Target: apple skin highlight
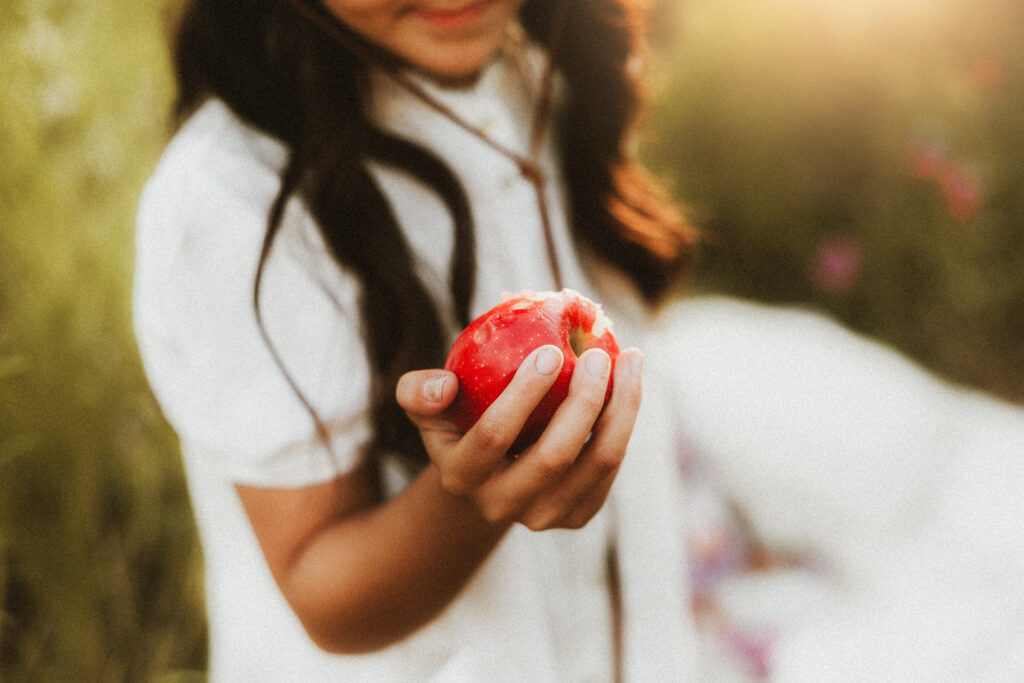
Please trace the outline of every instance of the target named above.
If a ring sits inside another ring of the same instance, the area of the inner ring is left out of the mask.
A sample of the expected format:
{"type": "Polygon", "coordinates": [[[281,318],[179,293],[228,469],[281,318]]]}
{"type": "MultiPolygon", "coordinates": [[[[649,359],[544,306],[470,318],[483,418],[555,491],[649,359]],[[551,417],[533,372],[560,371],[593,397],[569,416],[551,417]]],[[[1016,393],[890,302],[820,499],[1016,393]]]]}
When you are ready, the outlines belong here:
{"type": "MultiPolygon", "coordinates": [[[[470,323],[454,342],[444,366],[459,379],[459,392],[449,411],[450,419],[461,431],[468,431],[511,381],[519,366],[532,351],[541,346],[551,344],[561,349],[565,359],[554,384],[529,417],[511,449],[516,455],[537,440],[566,396],[578,356],[588,349],[596,347],[607,351],[613,365],[620,351],[609,321],[597,304],[574,290],[566,289],[559,292],[524,292],[503,295],[502,302],[470,323]]],[[[605,402],[610,398],[613,384],[609,381],[605,402]]]]}

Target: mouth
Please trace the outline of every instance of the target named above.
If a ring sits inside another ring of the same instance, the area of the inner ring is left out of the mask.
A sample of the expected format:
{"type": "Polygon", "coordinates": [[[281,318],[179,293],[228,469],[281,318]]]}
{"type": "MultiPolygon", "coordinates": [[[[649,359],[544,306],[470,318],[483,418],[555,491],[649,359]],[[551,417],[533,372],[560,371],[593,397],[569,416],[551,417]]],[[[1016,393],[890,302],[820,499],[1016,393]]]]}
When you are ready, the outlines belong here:
{"type": "Polygon", "coordinates": [[[428,24],[438,29],[455,29],[462,28],[472,25],[484,15],[497,0],[477,0],[457,9],[445,10],[418,10],[415,14],[428,24]]]}

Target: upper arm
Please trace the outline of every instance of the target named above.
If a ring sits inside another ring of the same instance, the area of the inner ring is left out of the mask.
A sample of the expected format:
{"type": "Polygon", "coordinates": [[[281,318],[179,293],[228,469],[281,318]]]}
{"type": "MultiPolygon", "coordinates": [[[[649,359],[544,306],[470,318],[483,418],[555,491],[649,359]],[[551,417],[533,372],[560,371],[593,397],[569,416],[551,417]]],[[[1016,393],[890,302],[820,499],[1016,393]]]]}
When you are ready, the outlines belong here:
{"type": "Polygon", "coordinates": [[[334,521],[363,511],[378,503],[379,499],[369,466],[364,465],[326,482],[297,488],[265,488],[236,484],[236,489],[271,570],[285,595],[290,601],[289,574],[313,538],[334,521]]]}

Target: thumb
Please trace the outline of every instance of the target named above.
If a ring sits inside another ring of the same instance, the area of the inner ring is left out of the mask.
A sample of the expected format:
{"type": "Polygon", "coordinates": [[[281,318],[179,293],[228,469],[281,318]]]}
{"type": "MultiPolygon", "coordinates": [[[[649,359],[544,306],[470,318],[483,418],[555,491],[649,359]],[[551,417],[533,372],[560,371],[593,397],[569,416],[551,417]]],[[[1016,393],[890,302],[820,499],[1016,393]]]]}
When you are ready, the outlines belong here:
{"type": "Polygon", "coordinates": [[[406,373],[400,378],[396,388],[396,398],[398,403],[410,416],[414,421],[417,416],[427,417],[437,415],[446,409],[454,399],[458,390],[458,380],[452,372],[436,370],[419,370],[406,373]]]}

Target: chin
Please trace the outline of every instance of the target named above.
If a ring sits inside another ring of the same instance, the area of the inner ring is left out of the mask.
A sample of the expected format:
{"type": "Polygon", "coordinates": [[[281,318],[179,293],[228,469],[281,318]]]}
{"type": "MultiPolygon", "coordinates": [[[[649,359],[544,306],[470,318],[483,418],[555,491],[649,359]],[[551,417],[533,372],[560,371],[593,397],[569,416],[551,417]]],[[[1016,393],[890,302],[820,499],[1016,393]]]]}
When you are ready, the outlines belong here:
{"type": "Polygon", "coordinates": [[[426,58],[416,59],[407,58],[407,62],[416,69],[442,84],[459,85],[465,85],[473,83],[484,68],[494,60],[499,50],[499,46],[488,46],[481,48],[450,48],[436,50],[426,58]]]}
{"type": "Polygon", "coordinates": [[[482,66],[474,69],[447,71],[440,71],[419,69],[421,72],[437,84],[447,88],[466,88],[470,87],[476,83],[483,67],[482,66]]]}

